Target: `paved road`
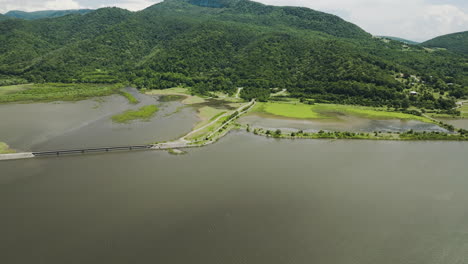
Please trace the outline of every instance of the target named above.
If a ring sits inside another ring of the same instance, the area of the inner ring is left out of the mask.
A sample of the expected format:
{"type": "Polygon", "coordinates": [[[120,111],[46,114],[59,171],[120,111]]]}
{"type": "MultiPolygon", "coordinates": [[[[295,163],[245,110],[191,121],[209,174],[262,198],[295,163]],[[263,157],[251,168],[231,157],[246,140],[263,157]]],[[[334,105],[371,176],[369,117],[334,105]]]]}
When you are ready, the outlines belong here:
{"type": "Polygon", "coordinates": [[[235,96],[235,98],[239,99],[240,98],[240,94],[243,88],[241,86],[240,89],[239,87],[235,96]]]}

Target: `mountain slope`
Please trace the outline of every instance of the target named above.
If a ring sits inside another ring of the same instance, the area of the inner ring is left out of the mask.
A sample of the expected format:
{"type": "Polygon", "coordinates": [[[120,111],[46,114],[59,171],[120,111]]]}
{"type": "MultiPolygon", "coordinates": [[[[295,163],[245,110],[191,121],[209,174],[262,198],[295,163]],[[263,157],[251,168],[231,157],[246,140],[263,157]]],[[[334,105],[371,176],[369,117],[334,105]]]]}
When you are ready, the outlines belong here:
{"type": "Polygon", "coordinates": [[[352,104],[401,106],[408,99],[406,90],[411,89],[411,81],[395,78],[401,74],[420,76],[428,90],[426,96],[411,102],[412,105],[424,105],[429,108],[441,108],[445,99],[437,99],[431,95],[436,92],[450,92],[454,89],[464,89],[459,95],[464,96],[468,81],[466,68],[468,61],[445,51],[430,52],[419,46],[407,46],[395,41],[389,43],[376,39],[358,27],[335,16],[304,8],[290,7],[273,7],[245,0],[168,0],[136,13],[116,8],[100,9],[84,15],[74,15],[36,21],[8,20],[0,23],[0,78],[11,76],[25,78],[32,82],[123,82],[133,84],[140,88],[167,88],[177,86],[191,87],[194,92],[205,94],[215,91],[235,92],[237,87],[244,87],[242,97],[266,99],[271,88],[286,88],[293,96],[313,98],[318,100],[352,104]],[[445,86],[444,82],[452,82],[454,86],[445,86]]]}
{"type": "Polygon", "coordinates": [[[354,38],[369,38],[372,36],[357,26],[342,19],[336,16],[301,7],[282,7],[270,6],[255,2],[246,0],[167,0],[146,9],[142,13],[150,14],[155,12],[159,13],[170,12],[177,10],[184,11],[184,16],[189,15],[197,16],[200,12],[206,18],[218,20],[272,27],[291,27],[297,29],[303,29],[323,32],[337,37],[354,38]]]}
{"type": "Polygon", "coordinates": [[[459,53],[468,54],[468,31],[464,32],[463,32],[446,35],[435,38],[420,44],[426,47],[443,48],[445,48],[451,51],[457,52],[459,53]]]}
{"type": "Polygon", "coordinates": [[[397,37],[387,36],[379,36],[379,37],[388,39],[397,41],[408,44],[415,45],[419,44],[419,42],[409,40],[397,37]]]}
{"type": "Polygon", "coordinates": [[[93,11],[94,10],[86,9],[82,9],[78,10],[50,10],[31,12],[18,11],[16,10],[7,12],[5,15],[6,16],[14,18],[18,18],[28,20],[32,20],[46,18],[52,18],[59,17],[71,14],[86,14],[93,11]]]}

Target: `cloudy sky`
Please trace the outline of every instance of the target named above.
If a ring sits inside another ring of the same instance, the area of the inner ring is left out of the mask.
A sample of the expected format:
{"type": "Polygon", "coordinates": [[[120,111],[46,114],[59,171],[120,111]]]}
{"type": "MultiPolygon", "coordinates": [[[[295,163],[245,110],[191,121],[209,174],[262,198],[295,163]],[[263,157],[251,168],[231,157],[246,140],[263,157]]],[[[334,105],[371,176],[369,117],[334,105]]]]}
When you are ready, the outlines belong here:
{"type": "MultiPolygon", "coordinates": [[[[455,32],[468,31],[468,0],[255,0],[266,4],[303,6],[338,15],[343,18],[358,25],[367,31],[375,35],[384,35],[401,37],[418,41],[426,40],[441,35],[455,32]]],[[[161,0],[0,0],[0,13],[4,13],[10,10],[17,10],[32,11],[50,9],[98,8],[108,6],[116,6],[134,11],[140,10],[161,0]]]]}

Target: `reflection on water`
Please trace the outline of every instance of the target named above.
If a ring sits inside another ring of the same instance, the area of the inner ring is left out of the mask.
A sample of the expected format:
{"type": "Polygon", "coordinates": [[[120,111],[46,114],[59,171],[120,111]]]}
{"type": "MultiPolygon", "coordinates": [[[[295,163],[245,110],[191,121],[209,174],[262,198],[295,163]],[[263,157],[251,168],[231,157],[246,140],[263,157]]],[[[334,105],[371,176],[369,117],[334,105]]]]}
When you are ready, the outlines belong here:
{"type": "Polygon", "coordinates": [[[256,115],[249,115],[241,118],[239,122],[243,124],[248,124],[254,127],[269,129],[281,129],[285,131],[290,131],[303,130],[309,132],[317,132],[321,130],[332,131],[370,132],[378,131],[385,132],[404,132],[409,130],[420,131],[430,131],[449,132],[446,130],[436,125],[412,120],[373,120],[355,117],[345,116],[340,117],[340,121],[332,120],[321,120],[317,121],[311,120],[285,119],[256,115]]]}
{"type": "Polygon", "coordinates": [[[39,103],[31,104],[12,104],[0,105],[0,121],[2,125],[0,132],[0,141],[6,142],[12,147],[23,151],[30,150],[43,150],[69,148],[96,147],[114,145],[142,144],[175,139],[191,130],[196,120],[196,115],[192,108],[180,108],[184,106],[179,102],[158,102],[157,97],[148,96],[138,93],[136,89],[126,89],[139,100],[140,104],[132,105],[123,97],[116,95],[106,97],[95,100],[87,100],[76,102],[39,103]],[[160,111],[148,122],[135,121],[129,124],[117,124],[112,122],[111,117],[128,109],[135,109],[152,104],[160,106],[160,111]]]}
{"type": "Polygon", "coordinates": [[[315,263],[328,264],[390,264],[401,263],[424,264],[459,264],[468,259],[468,184],[466,155],[468,151],[468,142],[393,142],[377,141],[279,140],[233,132],[216,144],[190,151],[188,155],[172,156],[164,152],[139,152],[102,155],[75,156],[7,162],[0,163],[2,174],[0,178],[0,263],[94,264],[167,263],[280,264],[284,263],[305,264],[315,263]]]}

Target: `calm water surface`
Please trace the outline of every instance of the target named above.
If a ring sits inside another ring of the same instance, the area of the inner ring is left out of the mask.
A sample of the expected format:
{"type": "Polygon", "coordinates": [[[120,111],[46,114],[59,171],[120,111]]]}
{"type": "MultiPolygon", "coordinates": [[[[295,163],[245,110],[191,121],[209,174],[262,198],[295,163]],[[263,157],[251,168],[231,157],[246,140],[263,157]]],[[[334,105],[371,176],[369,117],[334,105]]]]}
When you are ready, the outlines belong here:
{"type": "Polygon", "coordinates": [[[456,120],[450,119],[446,120],[445,122],[453,125],[458,128],[467,129],[468,129],[468,119],[464,118],[466,119],[460,119],[456,120]]]}
{"type": "MultiPolygon", "coordinates": [[[[148,263],[181,263],[274,264],[278,263],[381,264],[453,264],[468,263],[468,164],[466,160],[468,143],[454,142],[397,142],[302,140],[279,140],[263,138],[240,132],[233,132],[218,143],[204,148],[192,149],[185,156],[173,156],[163,152],[132,152],[0,162],[0,263],[14,264],[33,263],[59,264],[148,263]]],[[[0,139],[19,149],[49,149],[90,146],[138,144],[152,141],[174,139],[190,130],[196,120],[195,109],[185,108],[178,102],[161,102],[156,98],[135,94],[142,102],[138,105],[129,105],[124,98],[117,96],[106,97],[104,101],[89,100],[75,103],[0,105],[0,139]],[[162,109],[148,122],[134,122],[130,124],[112,124],[110,117],[125,110],[155,103],[162,109]]],[[[277,123],[284,121],[243,119],[258,125],[299,129],[326,129],[300,123],[277,123]]],[[[354,122],[356,128],[369,127],[368,123],[354,122]]],[[[421,124],[405,123],[413,128],[421,124]]],[[[382,124],[373,125],[383,130],[382,124]]]]}
{"type": "Polygon", "coordinates": [[[302,140],[276,140],[235,132],[224,138],[219,143],[203,148],[190,150],[188,155],[172,156],[164,152],[140,152],[77,156],[4,162],[0,163],[0,263],[45,263],[49,264],[76,263],[233,263],[272,264],[276,263],[383,264],[407,263],[416,264],[453,264],[468,263],[468,164],[466,160],[468,144],[457,142],[393,142],[302,140]]]}
{"type": "Polygon", "coordinates": [[[6,142],[13,148],[23,151],[38,151],[62,149],[143,144],[174,139],[189,132],[197,120],[196,113],[193,109],[184,107],[180,102],[159,102],[158,98],[141,94],[134,89],[126,89],[140,100],[140,104],[132,105],[123,97],[115,95],[97,99],[74,102],[66,102],[23,104],[6,104],[0,105],[0,141],[6,142]],[[156,104],[160,109],[156,115],[147,122],[134,121],[128,124],[117,124],[112,122],[111,117],[130,109],[137,109],[143,106],[156,104]]]}
{"type": "Polygon", "coordinates": [[[303,130],[307,132],[317,132],[321,130],[332,131],[372,132],[376,131],[387,132],[404,132],[409,130],[422,131],[448,132],[447,130],[436,125],[413,120],[372,120],[363,118],[348,116],[340,116],[340,119],[336,120],[306,120],[292,119],[264,116],[253,114],[242,117],[239,122],[243,124],[248,124],[255,128],[274,129],[280,129],[286,131],[292,131],[303,130]]]}

